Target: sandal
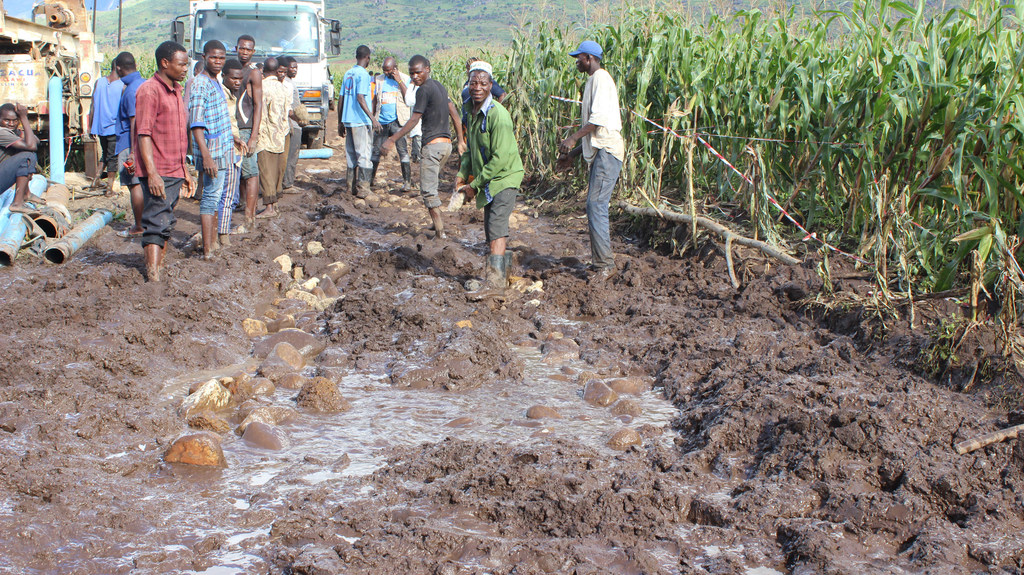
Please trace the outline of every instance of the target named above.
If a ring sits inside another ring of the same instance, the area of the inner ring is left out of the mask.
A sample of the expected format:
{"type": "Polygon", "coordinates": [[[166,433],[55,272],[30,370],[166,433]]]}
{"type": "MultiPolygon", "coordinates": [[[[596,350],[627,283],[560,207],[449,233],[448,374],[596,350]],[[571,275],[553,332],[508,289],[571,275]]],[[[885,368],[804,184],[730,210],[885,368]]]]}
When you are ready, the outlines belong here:
{"type": "Polygon", "coordinates": [[[123,238],[132,238],[141,237],[145,230],[135,231],[131,228],[129,228],[116,232],[116,236],[123,238]]]}

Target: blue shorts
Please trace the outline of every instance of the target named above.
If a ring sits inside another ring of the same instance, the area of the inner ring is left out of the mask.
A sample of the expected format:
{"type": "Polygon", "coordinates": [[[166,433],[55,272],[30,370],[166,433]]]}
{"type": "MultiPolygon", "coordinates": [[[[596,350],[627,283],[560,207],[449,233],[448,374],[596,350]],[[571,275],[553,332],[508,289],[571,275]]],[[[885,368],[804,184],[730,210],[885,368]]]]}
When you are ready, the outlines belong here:
{"type": "MultiPolygon", "coordinates": [[[[242,157],[241,168],[241,178],[244,180],[259,176],[259,170],[257,160],[257,154],[251,152],[250,155],[242,157]]],[[[240,138],[243,142],[247,142],[252,133],[251,129],[240,129],[240,138]]]]}

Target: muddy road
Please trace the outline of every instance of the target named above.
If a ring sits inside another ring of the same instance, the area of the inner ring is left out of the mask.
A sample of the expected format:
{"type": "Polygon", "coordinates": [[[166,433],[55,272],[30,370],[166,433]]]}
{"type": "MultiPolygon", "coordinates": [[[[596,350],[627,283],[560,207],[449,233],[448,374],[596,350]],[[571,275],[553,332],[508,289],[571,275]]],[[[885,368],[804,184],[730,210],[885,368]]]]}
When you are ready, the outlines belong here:
{"type": "Polygon", "coordinates": [[[140,246],[113,233],[129,224],[115,221],[63,267],[21,259],[0,278],[0,572],[17,573],[672,573],[1024,573],[1024,446],[1013,440],[961,457],[951,445],[1013,422],[975,396],[955,393],[915,375],[899,357],[899,344],[873,347],[858,339],[860,325],[804,314],[796,302],[819,289],[813,266],[782,268],[741,250],[743,286],[732,288],[722,258],[713,248],[675,259],[646,248],[623,219],[614,235],[620,273],[604,286],[587,283],[589,254],[582,200],[520,201],[511,227],[517,289],[505,302],[467,300],[465,286],[481,272],[485,250],[480,212],[468,207],[447,216],[449,239],[435,240],[418,197],[400,191],[394,159],[383,165],[385,185],[367,204],[343,192],[344,159],[301,162],[297,193],[283,198],[283,215],[232,242],[214,261],[198,260],[188,240],[198,229],[197,203],[183,199],[164,283],[144,283],[140,246]],[[216,434],[228,465],[210,468],[168,463],[163,457],[174,440],[201,429],[216,434]],[[197,415],[180,410],[190,389],[217,377],[233,392],[226,406],[197,415]],[[289,342],[302,357],[293,364],[277,345],[289,342]]]}

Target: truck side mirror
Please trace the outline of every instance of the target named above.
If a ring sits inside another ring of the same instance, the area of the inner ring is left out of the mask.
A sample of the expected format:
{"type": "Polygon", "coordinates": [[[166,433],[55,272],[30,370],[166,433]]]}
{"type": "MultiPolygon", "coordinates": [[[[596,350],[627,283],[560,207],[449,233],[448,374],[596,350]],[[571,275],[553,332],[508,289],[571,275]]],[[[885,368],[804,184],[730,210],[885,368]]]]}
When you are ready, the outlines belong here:
{"type": "Polygon", "coordinates": [[[341,52],[341,25],[339,20],[330,20],[330,53],[333,55],[339,55],[341,52]]]}
{"type": "Polygon", "coordinates": [[[183,21],[178,20],[172,20],[170,24],[171,24],[171,40],[179,44],[182,44],[184,37],[184,30],[185,26],[183,21]]]}

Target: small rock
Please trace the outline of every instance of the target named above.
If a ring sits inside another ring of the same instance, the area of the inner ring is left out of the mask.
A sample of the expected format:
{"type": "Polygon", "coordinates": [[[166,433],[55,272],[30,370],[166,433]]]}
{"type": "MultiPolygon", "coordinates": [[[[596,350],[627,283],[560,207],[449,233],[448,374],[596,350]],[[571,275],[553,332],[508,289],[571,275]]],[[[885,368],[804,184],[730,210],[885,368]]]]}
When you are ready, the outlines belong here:
{"type": "Polygon", "coordinates": [[[450,421],[445,424],[445,427],[466,427],[472,425],[474,422],[473,418],[469,417],[461,417],[450,421]]]}
{"type": "Polygon", "coordinates": [[[588,403],[595,406],[604,407],[610,405],[618,400],[618,394],[602,382],[598,381],[591,381],[585,385],[583,399],[588,403]]]}
{"type": "Polygon", "coordinates": [[[292,276],[294,280],[299,281],[303,280],[304,269],[300,266],[295,266],[292,270],[292,276]]]}
{"type": "Polygon", "coordinates": [[[285,342],[289,343],[307,359],[313,359],[326,348],[326,344],[315,336],[297,329],[284,329],[279,332],[271,335],[255,344],[254,349],[254,356],[258,358],[264,358],[271,352],[278,343],[285,342]]]}
{"type": "Polygon", "coordinates": [[[614,379],[607,381],[607,385],[619,394],[625,394],[638,395],[648,390],[649,388],[645,381],[641,378],[636,376],[614,379]]]}
{"type": "Polygon", "coordinates": [[[249,378],[238,383],[232,392],[233,397],[238,401],[246,401],[258,395],[267,395],[268,390],[272,395],[274,386],[270,379],[263,377],[249,378]],[[270,387],[267,387],[268,383],[270,387]]]}
{"type": "Polygon", "coordinates": [[[642,438],[635,430],[628,428],[624,428],[615,432],[609,440],[607,445],[613,449],[623,451],[634,445],[642,445],[642,438]]]}
{"type": "Polygon", "coordinates": [[[329,276],[325,275],[321,279],[319,286],[324,292],[327,297],[332,298],[340,297],[341,294],[333,280],[329,276]]]}
{"type": "Polygon", "coordinates": [[[380,197],[373,193],[370,193],[365,199],[366,206],[372,209],[375,209],[379,207],[381,203],[380,197]]]}
{"type": "Polygon", "coordinates": [[[650,424],[641,424],[637,429],[638,433],[644,438],[649,439],[657,437],[663,434],[664,430],[662,427],[655,426],[650,424]]]}
{"type": "Polygon", "coordinates": [[[276,319],[274,319],[265,323],[268,334],[273,334],[285,329],[294,328],[296,324],[296,321],[293,315],[289,314],[282,314],[276,319]]]}
{"type": "Polygon", "coordinates": [[[468,320],[463,320],[456,322],[455,326],[458,328],[472,328],[473,326],[472,322],[471,321],[467,319],[468,320]]]}
{"type": "Polygon", "coordinates": [[[276,345],[272,351],[261,364],[258,371],[263,376],[272,380],[276,380],[296,371],[302,369],[305,365],[305,358],[295,347],[287,342],[282,341],[276,345]]]}
{"type": "Polygon", "coordinates": [[[306,245],[307,251],[310,255],[314,256],[318,255],[324,251],[324,248],[321,242],[317,241],[311,241],[306,245]]]}
{"type": "Polygon", "coordinates": [[[337,384],[323,377],[317,377],[305,383],[296,398],[297,405],[304,408],[324,412],[342,412],[350,409],[351,405],[342,395],[338,389],[337,384]]]}
{"type": "Polygon", "coordinates": [[[277,385],[278,387],[286,389],[300,389],[307,382],[307,378],[297,373],[293,373],[284,376],[278,380],[277,385]]]}
{"type": "Polygon", "coordinates": [[[287,273],[292,270],[292,260],[288,254],[283,254],[272,260],[280,266],[282,272],[287,273]]]}
{"type": "Polygon", "coordinates": [[[236,395],[240,386],[248,384],[253,379],[248,373],[238,373],[228,378],[222,378],[220,382],[232,395],[236,395]]]}
{"type": "Polygon", "coordinates": [[[547,334],[544,339],[547,341],[550,341],[564,338],[564,334],[559,331],[552,331],[547,334]]]}
{"type": "Polygon", "coordinates": [[[243,441],[249,444],[260,448],[272,450],[281,450],[285,445],[285,441],[283,433],[275,427],[262,422],[252,422],[246,428],[242,436],[243,441]]]}
{"type": "Polygon", "coordinates": [[[231,393],[215,379],[211,379],[205,383],[195,392],[186,397],[179,409],[179,413],[187,419],[190,415],[204,411],[215,411],[226,407],[231,401],[231,393]]]}
{"type": "Polygon", "coordinates": [[[343,454],[333,463],[332,468],[332,472],[339,472],[346,468],[350,465],[351,460],[348,454],[343,454]]]}
{"type": "Polygon", "coordinates": [[[302,289],[307,291],[311,291],[318,286],[320,282],[319,278],[311,278],[300,284],[302,289]]]}
{"type": "Polygon", "coordinates": [[[236,434],[242,435],[250,424],[258,422],[274,426],[281,424],[295,417],[297,414],[294,410],[286,407],[272,406],[264,406],[257,407],[249,412],[239,426],[235,430],[236,434]]]}
{"type": "Polygon", "coordinates": [[[310,293],[315,296],[320,300],[324,300],[327,299],[327,295],[323,289],[319,287],[314,287],[310,293]]]}
{"type": "Polygon", "coordinates": [[[577,380],[578,385],[584,385],[590,381],[599,378],[598,374],[592,371],[583,371],[578,375],[577,380]]]}
{"type": "Polygon", "coordinates": [[[243,330],[248,337],[252,338],[264,336],[268,334],[268,328],[266,323],[260,320],[249,318],[243,320],[242,325],[243,330]]]}
{"type": "Polygon", "coordinates": [[[611,409],[611,413],[616,416],[625,415],[632,417],[636,417],[642,414],[642,408],[636,401],[626,398],[628,399],[622,399],[613,405],[611,409]]]}
{"type": "Polygon", "coordinates": [[[358,199],[353,200],[353,206],[356,208],[361,209],[366,207],[367,206],[367,202],[360,198],[356,198],[358,199]]]}
{"type": "Polygon", "coordinates": [[[350,270],[348,265],[342,262],[333,262],[327,266],[326,275],[336,284],[340,278],[347,274],[350,270]]]}
{"type": "Polygon", "coordinates": [[[251,392],[252,396],[265,396],[269,397],[275,393],[276,387],[272,380],[268,378],[257,378],[253,380],[251,392]]]}
{"type": "Polygon", "coordinates": [[[530,419],[543,419],[548,418],[559,419],[563,416],[555,409],[547,406],[540,405],[536,405],[531,407],[527,410],[526,417],[530,419]]]}
{"type": "Polygon", "coordinates": [[[579,346],[574,340],[567,338],[549,339],[542,345],[541,350],[544,355],[542,362],[549,365],[569,362],[579,358],[579,346]]]}
{"type": "Polygon", "coordinates": [[[181,463],[194,465],[226,467],[227,463],[220,442],[220,437],[214,433],[204,431],[183,436],[174,441],[164,454],[164,461],[171,463],[181,463]]]}
{"type": "Polygon", "coordinates": [[[187,418],[187,425],[192,428],[198,430],[209,431],[220,434],[226,433],[230,431],[230,425],[223,419],[208,411],[203,411],[192,415],[187,418]]]}
{"type": "Polygon", "coordinates": [[[465,289],[472,292],[477,291],[481,288],[483,284],[479,280],[475,279],[469,279],[464,285],[465,289]]]}

